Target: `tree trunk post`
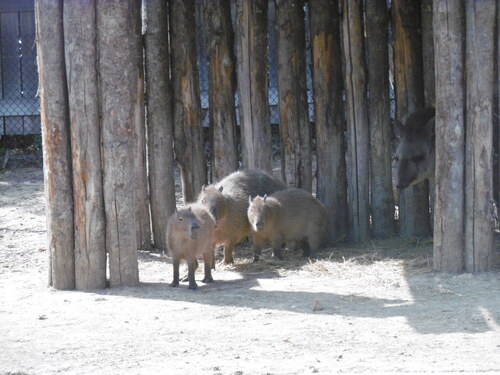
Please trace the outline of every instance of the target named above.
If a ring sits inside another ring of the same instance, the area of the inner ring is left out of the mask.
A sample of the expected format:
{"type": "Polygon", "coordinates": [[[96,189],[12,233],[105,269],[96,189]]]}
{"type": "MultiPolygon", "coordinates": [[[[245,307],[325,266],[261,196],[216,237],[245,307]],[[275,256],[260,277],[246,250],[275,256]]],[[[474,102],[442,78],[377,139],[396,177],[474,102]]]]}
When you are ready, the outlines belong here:
{"type": "Polygon", "coordinates": [[[465,100],[464,62],[465,58],[465,14],[463,0],[435,0],[433,4],[433,17],[435,52],[436,92],[436,184],[434,231],[434,269],[443,272],[463,272],[464,234],[464,210],[465,128],[465,120],[464,116],[465,100]]]}
{"type": "Polygon", "coordinates": [[[143,18],[145,49],[145,63],[147,107],[148,155],[149,180],[151,209],[151,218],[155,248],[166,250],[166,230],[168,217],[174,212],[176,204],[175,195],[173,153],[173,128],[172,105],[172,91],[169,73],[168,16],[167,2],[163,0],[143,0],[143,18]]]}
{"type": "Polygon", "coordinates": [[[100,125],[97,78],[96,29],[96,7],[95,0],[83,0],[65,3],[63,17],[64,21],[65,55],[67,83],[69,98],[73,176],[75,243],[75,269],[76,289],[83,290],[106,288],[106,259],[104,202],[101,166],[101,129],[100,125]]]}
{"type": "Polygon", "coordinates": [[[304,13],[301,0],[276,0],[277,56],[279,105],[280,113],[281,156],[282,176],[285,182],[290,186],[301,188],[308,191],[312,190],[312,158],[311,135],[308,117],[307,89],[306,82],[304,13]]]}
{"type": "MultiPolygon", "coordinates": [[[[403,123],[407,116],[416,109],[424,106],[423,70],[422,65],[422,47],[420,21],[420,2],[409,0],[394,0],[392,4],[393,13],[393,27],[395,39],[394,48],[394,55],[396,107],[396,119],[403,123]]],[[[422,236],[429,236],[431,232],[430,224],[428,183],[426,181],[417,185],[408,187],[399,193],[399,230],[401,235],[405,237],[422,236]]]]}
{"type": "Polygon", "coordinates": [[[138,131],[143,125],[144,90],[142,68],[142,49],[137,48],[141,38],[140,19],[140,3],[135,0],[119,2],[97,1],[97,18],[99,65],[100,76],[99,80],[102,123],[102,138],[105,210],[106,214],[106,245],[109,256],[110,286],[135,286],[139,283],[137,257],[138,235],[138,205],[142,198],[137,192],[138,182],[137,169],[140,163],[137,153],[140,141],[138,131]]]}
{"type": "Polygon", "coordinates": [[[316,196],[326,207],[329,215],[327,232],[329,241],[337,241],[345,237],[347,232],[347,181],[345,159],[345,144],[344,139],[345,123],[342,99],[343,89],[342,79],[340,27],[340,20],[338,0],[310,0],[311,32],[313,67],[317,167],[317,191],[316,196]]]}
{"type": "Polygon", "coordinates": [[[267,17],[268,0],[237,0],[237,25],[236,29],[237,53],[237,73],[241,137],[242,160],[244,168],[255,168],[272,172],[272,158],[271,131],[268,98],[268,73],[267,69],[268,59],[268,40],[267,17]]]}
{"type": "Polygon", "coordinates": [[[490,269],[492,261],[494,222],[493,189],[493,126],[494,54],[494,44],[496,5],[494,0],[484,0],[480,2],[466,1],[466,64],[467,68],[466,81],[467,94],[466,101],[467,105],[466,126],[465,209],[465,272],[483,272],[490,269]]]}
{"type": "Polygon", "coordinates": [[[235,85],[235,71],[233,47],[234,39],[231,18],[230,0],[214,0],[204,2],[204,9],[207,43],[207,52],[209,71],[210,128],[212,151],[212,181],[219,181],[232,172],[238,169],[239,162],[238,157],[236,135],[236,117],[234,101],[235,85]]]}
{"type": "Polygon", "coordinates": [[[369,95],[368,100],[370,132],[370,174],[372,233],[373,237],[382,238],[392,236],[395,230],[394,215],[394,196],[392,187],[391,154],[391,134],[389,84],[388,35],[389,12],[385,0],[370,0],[365,3],[366,21],[365,28],[369,95]]]}
{"type": "Polygon", "coordinates": [[[41,112],[46,209],[49,262],[49,284],[57,289],[75,289],[74,219],[71,156],[69,114],[66,75],[64,63],[63,10],[63,0],[44,1],[36,0],[35,5],[39,82],[41,105],[41,112]]]}
{"type": "Polygon", "coordinates": [[[348,142],[348,156],[347,160],[348,180],[349,214],[350,236],[351,241],[356,242],[366,241],[369,237],[369,165],[368,161],[369,149],[369,131],[366,98],[365,58],[363,39],[362,6],[361,0],[343,0],[343,26],[345,74],[346,103],[348,142]]]}
{"type": "Polygon", "coordinates": [[[199,79],[198,75],[196,43],[195,6],[194,0],[170,0],[170,25],[171,59],[173,93],[174,136],[175,134],[174,146],[175,154],[181,170],[183,199],[187,203],[195,200],[202,187],[206,182],[206,160],[204,147],[203,130],[201,118],[199,79]]]}

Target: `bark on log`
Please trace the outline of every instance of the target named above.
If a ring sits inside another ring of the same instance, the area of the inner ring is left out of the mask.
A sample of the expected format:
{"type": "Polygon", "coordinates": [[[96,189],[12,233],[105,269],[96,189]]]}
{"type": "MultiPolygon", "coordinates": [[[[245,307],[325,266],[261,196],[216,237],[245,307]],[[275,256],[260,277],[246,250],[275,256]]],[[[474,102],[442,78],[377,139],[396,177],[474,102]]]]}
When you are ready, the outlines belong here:
{"type": "Polygon", "coordinates": [[[237,0],[237,25],[236,29],[237,49],[237,68],[241,138],[242,159],[244,168],[255,168],[271,172],[272,165],[271,131],[268,98],[268,73],[267,69],[268,61],[268,41],[267,14],[268,0],[237,0]]]}
{"type": "MultiPolygon", "coordinates": [[[[396,101],[396,119],[404,123],[406,116],[415,110],[424,106],[424,101],[422,59],[422,48],[420,20],[420,2],[412,0],[394,0],[392,4],[393,26],[395,39],[394,48],[395,87],[396,101]]],[[[431,234],[429,208],[429,198],[428,183],[424,182],[402,190],[399,197],[399,226],[400,234],[405,237],[422,236],[427,236],[431,234]]]]}
{"type": "Polygon", "coordinates": [[[348,216],[347,212],[347,181],[345,159],[345,143],[344,139],[345,123],[342,97],[343,91],[341,58],[340,21],[338,0],[310,0],[311,33],[313,64],[313,74],[315,113],[317,167],[317,188],[316,197],[326,206],[328,213],[328,241],[338,241],[346,237],[348,216]]]}
{"type": "Polygon", "coordinates": [[[196,42],[195,7],[194,0],[171,0],[170,5],[170,30],[173,94],[174,132],[175,136],[174,145],[175,155],[181,170],[184,203],[194,201],[202,187],[206,182],[206,161],[201,117],[199,83],[197,63],[196,42]]]}
{"type": "Polygon", "coordinates": [[[212,181],[219,181],[232,172],[238,169],[239,162],[238,158],[236,134],[236,117],[234,101],[235,85],[235,71],[233,47],[234,39],[231,18],[230,0],[213,0],[204,3],[204,11],[207,46],[207,54],[209,69],[210,132],[212,151],[212,158],[211,169],[212,181]]]}
{"type": "Polygon", "coordinates": [[[466,126],[465,213],[465,272],[481,272],[489,270],[492,264],[494,221],[493,190],[493,112],[494,68],[494,44],[496,5],[494,0],[484,0],[480,2],[466,1],[466,64],[467,68],[466,81],[467,94],[466,99],[467,107],[466,126]]]}
{"type": "Polygon", "coordinates": [[[434,268],[439,271],[446,272],[463,272],[464,232],[464,182],[465,120],[464,116],[465,100],[464,64],[465,52],[465,21],[464,4],[462,0],[435,0],[433,4],[433,23],[435,35],[436,105],[436,186],[434,230],[434,268]]]}
{"type": "Polygon", "coordinates": [[[311,135],[308,117],[307,89],[306,84],[304,11],[300,0],[276,0],[277,55],[279,104],[280,114],[281,156],[282,177],[289,186],[301,188],[308,191],[312,191],[311,135]]]}
{"type": "Polygon", "coordinates": [[[365,57],[363,40],[362,5],[360,0],[343,0],[343,27],[345,70],[345,80],[347,115],[348,149],[348,160],[347,164],[348,176],[349,215],[350,239],[355,242],[366,241],[369,236],[369,165],[368,161],[369,149],[369,133],[366,97],[365,57]]]}
{"type": "Polygon", "coordinates": [[[73,202],[71,157],[68,101],[64,60],[63,13],[63,0],[36,0],[35,5],[39,83],[39,90],[41,102],[41,111],[46,209],[49,264],[49,284],[57,289],[75,289],[73,202]]]}
{"type": "Polygon", "coordinates": [[[76,289],[82,290],[106,288],[105,220],[101,162],[100,124],[97,80],[96,9],[95,0],[83,0],[75,2],[69,2],[64,5],[64,34],[67,83],[69,99],[73,177],[75,244],[75,267],[76,289]]]}
{"type": "Polygon", "coordinates": [[[169,74],[168,15],[168,9],[167,2],[163,0],[143,0],[143,18],[145,49],[145,58],[148,146],[148,159],[151,212],[151,218],[155,248],[166,251],[166,230],[168,217],[174,212],[176,204],[175,195],[173,153],[173,128],[172,105],[172,92],[169,74]]]}
{"type": "Polygon", "coordinates": [[[394,198],[392,186],[391,157],[391,132],[389,86],[388,35],[389,12],[385,0],[370,0],[365,3],[366,19],[365,28],[369,95],[368,96],[368,107],[370,130],[370,173],[372,236],[379,238],[389,237],[394,234],[395,229],[394,216],[394,198]]]}
{"type": "Polygon", "coordinates": [[[140,46],[141,35],[140,22],[140,3],[136,0],[129,0],[120,2],[97,1],[97,8],[98,52],[99,50],[100,93],[102,121],[102,140],[104,180],[104,189],[106,220],[106,245],[109,256],[110,286],[133,286],[139,283],[137,258],[138,230],[138,203],[142,199],[137,193],[138,168],[139,164],[137,152],[140,141],[139,129],[143,126],[144,90],[142,67],[142,50],[140,46]]]}
{"type": "Polygon", "coordinates": [[[425,107],[435,107],[435,80],[434,57],[434,44],[433,17],[432,4],[433,0],[421,0],[421,19],[422,41],[423,76],[424,96],[425,107]]]}

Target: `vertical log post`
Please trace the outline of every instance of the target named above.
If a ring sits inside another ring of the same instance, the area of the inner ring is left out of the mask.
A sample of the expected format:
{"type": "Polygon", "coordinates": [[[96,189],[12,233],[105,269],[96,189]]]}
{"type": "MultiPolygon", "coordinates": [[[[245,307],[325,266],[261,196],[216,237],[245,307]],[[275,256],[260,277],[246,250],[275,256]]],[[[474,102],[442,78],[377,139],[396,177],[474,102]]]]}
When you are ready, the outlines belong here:
{"type": "Polygon", "coordinates": [[[175,137],[174,146],[175,154],[181,170],[183,199],[187,203],[195,200],[201,188],[206,182],[206,166],[202,123],[201,118],[199,81],[197,63],[196,40],[195,7],[194,0],[171,0],[170,5],[170,30],[173,96],[174,133],[175,137]]]}
{"type": "Polygon", "coordinates": [[[467,98],[466,132],[465,207],[465,272],[480,272],[487,271],[491,266],[492,259],[494,219],[493,194],[493,101],[494,79],[493,73],[494,55],[494,44],[496,5],[494,0],[484,0],[480,2],[466,1],[466,61],[467,71],[466,78],[467,98]]]}
{"type": "MultiPolygon", "coordinates": [[[[422,63],[422,43],[420,35],[420,2],[411,0],[394,0],[392,4],[393,13],[393,28],[395,37],[394,50],[394,55],[396,107],[396,119],[403,123],[407,116],[416,109],[424,106],[423,76],[422,63]]],[[[424,182],[407,188],[400,192],[399,201],[399,226],[400,234],[405,237],[420,236],[428,236],[430,232],[429,202],[428,183],[424,182]]]]}
{"type": "Polygon", "coordinates": [[[109,256],[110,286],[132,286],[138,284],[137,246],[138,242],[138,215],[137,205],[140,198],[137,194],[137,177],[138,157],[137,153],[139,140],[138,129],[143,125],[143,84],[142,67],[139,63],[142,59],[142,51],[136,47],[141,37],[140,22],[140,9],[139,2],[132,0],[120,2],[97,1],[97,10],[98,49],[99,53],[100,91],[102,122],[102,139],[105,207],[106,219],[106,245],[109,256]]]}
{"type": "Polygon", "coordinates": [[[312,191],[311,137],[308,116],[305,55],[305,34],[304,13],[301,0],[276,0],[277,55],[280,120],[281,153],[282,176],[287,185],[312,191]]]}
{"type": "Polygon", "coordinates": [[[168,15],[167,2],[163,0],[143,0],[143,23],[145,47],[145,63],[147,107],[148,155],[149,180],[151,209],[151,218],[155,248],[166,250],[166,229],[168,217],[174,212],[176,203],[175,196],[173,154],[173,129],[171,84],[169,74],[168,15]]]}
{"type": "Polygon", "coordinates": [[[435,0],[433,4],[433,17],[435,52],[436,90],[436,186],[434,232],[434,268],[439,271],[446,272],[461,272],[463,268],[464,236],[464,184],[465,120],[464,116],[465,100],[464,64],[465,56],[465,17],[463,0],[435,0]]]}
{"type": "Polygon", "coordinates": [[[268,0],[237,0],[237,26],[236,30],[237,52],[237,74],[239,101],[242,159],[244,168],[256,168],[271,172],[272,166],[271,131],[268,98],[268,73],[267,69],[268,45],[267,12],[268,0]]]}
{"type": "Polygon", "coordinates": [[[63,0],[44,1],[36,0],[35,5],[39,81],[41,104],[41,111],[46,209],[49,262],[49,284],[57,289],[75,289],[74,223],[70,137],[68,102],[64,58],[63,19],[63,0]]]}
{"type": "Polygon", "coordinates": [[[394,198],[392,186],[391,157],[391,134],[389,84],[388,35],[389,12],[385,0],[372,0],[365,3],[366,21],[365,25],[368,81],[369,92],[368,99],[370,134],[370,173],[371,201],[372,235],[378,238],[388,237],[394,234],[394,198]]]}
{"type": "Polygon", "coordinates": [[[433,8],[432,4],[433,0],[421,0],[421,21],[422,43],[423,74],[424,99],[425,107],[435,107],[435,80],[434,57],[434,47],[433,14],[433,8]]]}
{"type": "Polygon", "coordinates": [[[106,287],[106,263],[104,203],[101,167],[100,125],[97,78],[96,17],[96,7],[95,0],[84,0],[73,2],[69,2],[64,5],[64,15],[65,59],[70,112],[74,199],[75,253],[75,267],[76,289],[101,289],[106,287]]]}
{"type": "Polygon", "coordinates": [[[212,181],[218,181],[238,168],[239,163],[238,158],[236,135],[236,117],[234,101],[235,85],[235,72],[233,48],[234,39],[231,18],[230,0],[214,0],[204,2],[204,13],[206,30],[208,63],[209,67],[210,128],[212,151],[212,181]]]}
{"type": "Polygon", "coordinates": [[[340,20],[338,0],[310,0],[311,32],[313,67],[317,168],[317,192],[316,196],[325,206],[329,214],[327,231],[330,241],[335,241],[346,237],[347,231],[347,181],[345,159],[345,144],[344,139],[345,123],[342,99],[343,92],[340,37],[340,20]]]}
{"type": "Polygon", "coordinates": [[[348,162],[347,166],[348,174],[349,218],[350,232],[350,239],[355,242],[366,241],[369,236],[369,167],[368,159],[369,151],[369,130],[366,99],[365,57],[363,39],[363,27],[362,2],[358,0],[343,0],[343,26],[345,73],[346,104],[348,140],[348,162]]]}

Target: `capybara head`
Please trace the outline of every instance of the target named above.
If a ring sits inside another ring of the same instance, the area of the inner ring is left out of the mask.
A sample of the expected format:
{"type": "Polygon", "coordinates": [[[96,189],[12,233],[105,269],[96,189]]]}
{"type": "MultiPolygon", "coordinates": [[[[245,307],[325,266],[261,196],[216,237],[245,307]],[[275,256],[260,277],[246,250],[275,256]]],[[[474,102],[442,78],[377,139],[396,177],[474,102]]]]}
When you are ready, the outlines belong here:
{"type": "Polygon", "coordinates": [[[199,223],[196,217],[192,211],[191,207],[189,207],[184,209],[176,210],[175,216],[175,220],[174,224],[176,232],[184,234],[186,238],[197,239],[197,232],[200,228],[199,223]]]}
{"type": "Polygon", "coordinates": [[[434,125],[434,119],[435,111],[431,108],[420,109],[409,115],[404,125],[396,121],[394,129],[399,142],[394,159],[397,163],[397,176],[396,187],[401,190],[409,186],[414,185],[426,179],[433,178],[435,168],[434,125]]]}
{"type": "Polygon", "coordinates": [[[249,205],[247,213],[248,219],[250,224],[253,231],[258,232],[264,230],[266,221],[268,217],[269,210],[267,204],[267,195],[263,195],[265,197],[257,196],[253,199],[249,196],[249,205]]]}
{"type": "Polygon", "coordinates": [[[225,202],[225,198],[222,192],[224,187],[218,187],[212,185],[208,186],[203,186],[202,190],[198,197],[198,203],[202,204],[209,212],[214,218],[217,221],[224,216],[226,207],[225,202]]]}

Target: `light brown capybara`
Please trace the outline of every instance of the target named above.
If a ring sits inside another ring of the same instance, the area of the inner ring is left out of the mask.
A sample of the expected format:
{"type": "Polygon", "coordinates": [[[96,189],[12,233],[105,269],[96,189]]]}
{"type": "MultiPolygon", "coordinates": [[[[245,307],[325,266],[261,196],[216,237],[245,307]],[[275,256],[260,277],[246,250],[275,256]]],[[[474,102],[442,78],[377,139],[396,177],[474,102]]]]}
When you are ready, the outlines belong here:
{"type": "Polygon", "coordinates": [[[249,196],[253,197],[259,195],[271,194],[279,190],[286,189],[286,185],[278,179],[260,170],[243,170],[232,173],[217,183],[203,187],[198,197],[197,202],[205,206],[214,217],[216,221],[216,227],[214,233],[214,242],[216,246],[224,245],[224,258],[223,262],[226,264],[234,262],[233,255],[234,246],[247,237],[250,232],[250,226],[247,218],[248,198],[249,196]]]}
{"type": "Polygon", "coordinates": [[[318,249],[322,242],[327,222],[327,213],[325,207],[309,193],[303,190],[295,188],[290,188],[276,192],[269,196],[258,196],[253,199],[249,198],[249,206],[247,212],[252,231],[252,236],[254,243],[254,260],[258,261],[263,244],[271,243],[273,251],[273,256],[282,259],[281,249],[286,242],[295,242],[303,246],[307,245],[307,248],[303,248],[303,255],[316,258],[318,249]]]}
{"type": "Polygon", "coordinates": [[[198,265],[197,257],[203,256],[204,262],[205,277],[201,282],[209,283],[213,281],[211,270],[213,262],[214,252],[214,246],[213,237],[215,224],[215,220],[205,207],[195,203],[184,207],[178,210],[168,219],[166,239],[168,248],[173,259],[173,281],[170,286],[175,287],[179,286],[179,266],[182,259],[186,260],[188,267],[188,273],[189,289],[195,290],[197,287],[195,280],[195,271],[198,265]]]}

